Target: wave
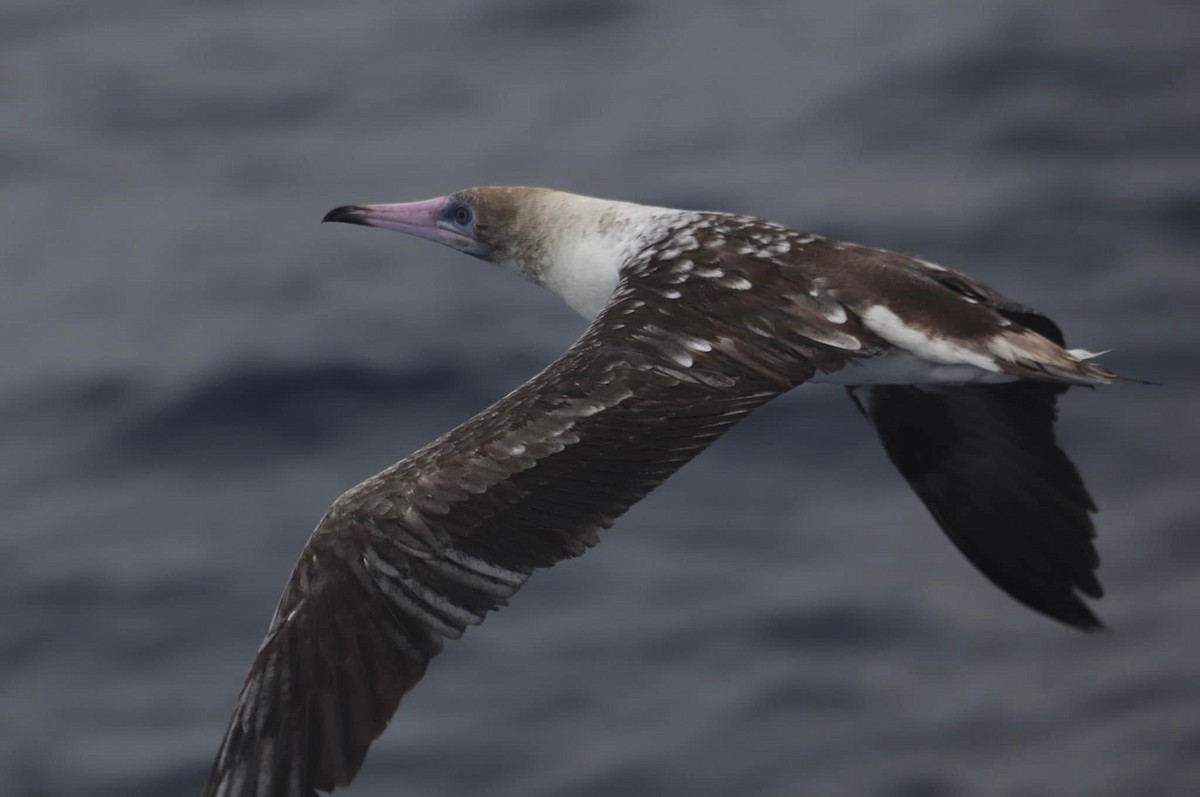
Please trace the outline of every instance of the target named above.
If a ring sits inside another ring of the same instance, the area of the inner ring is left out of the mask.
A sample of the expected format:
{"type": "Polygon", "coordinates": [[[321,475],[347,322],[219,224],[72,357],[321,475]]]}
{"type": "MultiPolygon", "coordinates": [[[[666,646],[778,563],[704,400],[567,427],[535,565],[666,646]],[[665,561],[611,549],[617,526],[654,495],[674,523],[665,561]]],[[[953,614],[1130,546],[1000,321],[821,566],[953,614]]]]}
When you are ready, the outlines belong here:
{"type": "Polygon", "coordinates": [[[431,395],[462,394],[463,370],[434,363],[413,369],[393,370],[360,363],[328,362],[311,364],[261,364],[240,366],[215,374],[126,421],[113,442],[125,456],[176,461],[208,460],[215,452],[242,462],[319,448],[330,443],[349,428],[414,402],[423,402],[431,395]]]}

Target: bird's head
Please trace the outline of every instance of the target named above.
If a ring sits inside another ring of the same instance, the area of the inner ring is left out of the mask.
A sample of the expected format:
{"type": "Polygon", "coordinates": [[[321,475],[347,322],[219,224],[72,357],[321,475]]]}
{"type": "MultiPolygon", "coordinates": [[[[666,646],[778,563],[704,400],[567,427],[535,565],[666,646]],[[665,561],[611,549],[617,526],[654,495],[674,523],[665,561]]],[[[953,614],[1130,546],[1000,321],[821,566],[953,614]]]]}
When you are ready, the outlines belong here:
{"type": "Polygon", "coordinates": [[[501,186],[470,188],[441,197],[411,203],[341,206],[330,211],[322,221],[340,222],[395,230],[432,241],[507,268],[561,295],[573,309],[590,318],[603,307],[618,279],[620,268],[651,240],[668,232],[673,217],[695,215],[623,202],[603,200],[542,188],[501,186]]]}
{"type": "Polygon", "coordinates": [[[328,212],[322,221],[348,223],[398,231],[433,241],[481,259],[504,266],[531,277],[545,270],[546,242],[558,225],[543,210],[552,195],[571,196],[547,189],[520,187],[477,187],[462,190],[442,197],[407,203],[341,206],[328,212]]]}

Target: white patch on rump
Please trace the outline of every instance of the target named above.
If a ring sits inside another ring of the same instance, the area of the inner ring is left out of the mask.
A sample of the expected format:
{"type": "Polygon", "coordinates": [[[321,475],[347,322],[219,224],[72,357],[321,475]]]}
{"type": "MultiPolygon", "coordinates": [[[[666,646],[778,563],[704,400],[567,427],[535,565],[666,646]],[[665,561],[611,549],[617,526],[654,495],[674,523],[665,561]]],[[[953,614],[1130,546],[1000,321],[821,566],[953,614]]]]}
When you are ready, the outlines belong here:
{"type": "Polygon", "coordinates": [[[941,364],[928,361],[907,352],[896,352],[871,358],[851,360],[842,370],[830,372],[817,372],[809,382],[843,385],[915,385],[992,384],[1016,381],[1016,377],[966,364],[941,364]]]}
{"type": "Polygon", "coordinates": [[[951,365],[968,365],[991,372],[1000,372],[1000,368],[993,358],[947,339],[932,337],[921,329],[909,325],[887,307],[875,304],[859,315],[867,328],[901,350],[934,364],[951,365]]]}
{"type": "Polygon", "coordinates": [[[921,330],[907,324],[888,308],[877,304],[866,309],[860,316],[866,327],[899,350],[868,358],[853,360],[840,371],[816,374],[810,381],[846,385],[895,384],[899,385],[997,383],[1013,381],[1017,378],[1003,372],[991,357],[949,340],[935,338],[921,330]]]}

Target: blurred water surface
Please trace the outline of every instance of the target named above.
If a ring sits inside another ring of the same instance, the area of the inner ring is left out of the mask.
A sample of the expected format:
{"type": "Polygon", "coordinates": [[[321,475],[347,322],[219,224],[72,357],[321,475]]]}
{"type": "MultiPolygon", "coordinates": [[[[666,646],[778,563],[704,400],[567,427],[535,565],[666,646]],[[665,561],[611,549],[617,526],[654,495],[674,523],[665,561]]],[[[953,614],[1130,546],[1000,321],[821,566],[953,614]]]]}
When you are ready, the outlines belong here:
{"type": "Polygon", "coordinates": [[[394,235],[316,223],[335,204],[424,198],[476,183],[538,184],[652,203],[739,211],[956,265],[1056,317],[1076,345],[1115,350],[1106,363],[1161,385],[1072,392],[1063,403],[1061,434],[1097,495],[1109,633],[1086,638],[1015,606],[961,560],[893,470],[840,389],[808,387],[754,417],[621,521],[593,553],[536,576],[509,608],[450,647],[404,704],[348,795],[1188,795],[1200,793],[1200,565],[1197,391],[1200,366],[1200,13],[1194,3],[864,2],[165,3],[147,0],[8,0],[0,9],[0,423],[5,455],[0,460],[0,783],[20,797],[197,794],[241,681],[304,539],[333,497],[515,387],[569,344],[583,324],[548,294],[461,256],[394,235]]]}

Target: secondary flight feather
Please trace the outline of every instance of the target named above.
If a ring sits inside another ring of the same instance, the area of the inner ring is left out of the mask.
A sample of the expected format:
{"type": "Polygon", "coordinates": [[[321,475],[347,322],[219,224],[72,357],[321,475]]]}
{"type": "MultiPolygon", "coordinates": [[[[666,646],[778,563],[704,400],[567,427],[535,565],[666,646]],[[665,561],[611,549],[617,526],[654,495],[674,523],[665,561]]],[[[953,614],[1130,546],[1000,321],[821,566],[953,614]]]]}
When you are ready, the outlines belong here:
{"type": "Polygon", "coordinates": [[[621,514],[754,410],[804,381],[841,383],[876,430],[886,452],[957,547],[998,587],[1034,610],[1086,631],[1102,625],[1083,598],[1102,596],[1091,514],[1096,509],[1076,468],[1054,440],[1055,400],[1068,386],[1126,382],[1079,349],[1067,349],[1055,323],[960,273],[899,253],[825,239],[752,217],[651,207],[535,188],[483,187],[415,203],[339,207],[324,220],[399,230],[499,264],[553,291],[592,322],[581,338],[545,370],[480,414],[336,499],[306,544],[246,679],[204,791],[206,797],[306,797],[351,783],[372,744],[443,645],[506,603],[535,570],[584,553],[621,514]]]}

